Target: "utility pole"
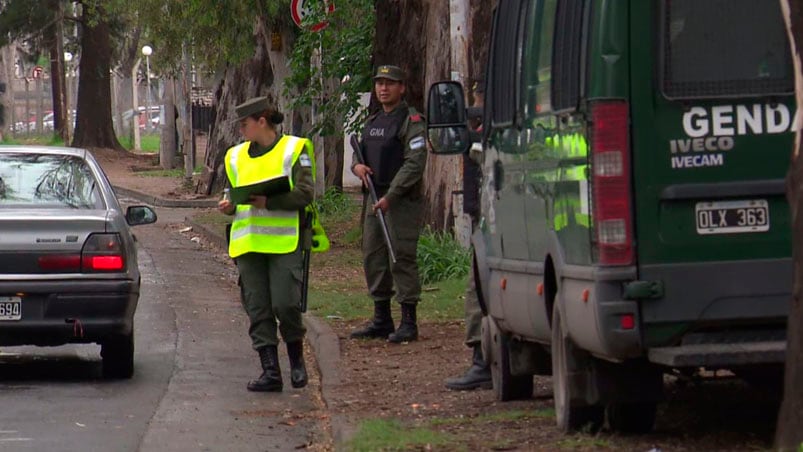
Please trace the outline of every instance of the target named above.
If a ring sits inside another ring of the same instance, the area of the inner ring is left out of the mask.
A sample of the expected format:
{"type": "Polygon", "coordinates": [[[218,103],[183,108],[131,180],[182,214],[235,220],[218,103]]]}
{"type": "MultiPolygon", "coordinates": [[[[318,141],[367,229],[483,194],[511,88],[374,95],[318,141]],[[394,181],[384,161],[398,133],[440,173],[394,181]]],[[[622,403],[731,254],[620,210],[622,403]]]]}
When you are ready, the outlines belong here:
{"type": "Polygon", "coordinates": [[[132,117],[131,115],[133,138],[134,136],[134,150],[141,150],[141,139],[139,127],[139,118],[138,95],[138,84],[137,80],[138,70],[142,58],[138,58],[132,69],[131,79],[132,77],[132,117]]]}

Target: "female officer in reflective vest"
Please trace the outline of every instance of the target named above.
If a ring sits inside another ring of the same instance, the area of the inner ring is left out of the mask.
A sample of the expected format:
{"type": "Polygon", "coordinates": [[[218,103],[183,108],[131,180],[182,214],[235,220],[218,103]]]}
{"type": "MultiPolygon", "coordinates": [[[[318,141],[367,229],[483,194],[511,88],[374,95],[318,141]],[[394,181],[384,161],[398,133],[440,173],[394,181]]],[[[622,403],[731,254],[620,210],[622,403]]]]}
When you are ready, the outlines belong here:
{"type": "Polygon", "coordinates": [[[230,234],[229,253],[239,268],[242,287],[242,303],[250,319],[249,333],[253,348],[258,352],[263,373],[247,384],[250,391],[281,391],[283,386],[277,351],[278,342],[277,327],[286,343],[291,370],[291,384],[295,389],[307,385],[307,375],[303,355],[303,341],[305,333],[300,304],[303,271],[302,254],[305,244],[311,243],[308,220],[314,193],[313,144],[307,139],[281,134],[276,127],[283,122],[283,114],[272,107],[266,97],[256,97],[235,107],[241,133],[246,141],[229,149],[225,158],[225,166],[234,200],[222,199],[217,206],[222,213],[234,216],[230,234]],[[237,199],[243,192],[251,194],[241,201],[237,199]],[[260,190],[248,190],[257,185],[260,190]]]}

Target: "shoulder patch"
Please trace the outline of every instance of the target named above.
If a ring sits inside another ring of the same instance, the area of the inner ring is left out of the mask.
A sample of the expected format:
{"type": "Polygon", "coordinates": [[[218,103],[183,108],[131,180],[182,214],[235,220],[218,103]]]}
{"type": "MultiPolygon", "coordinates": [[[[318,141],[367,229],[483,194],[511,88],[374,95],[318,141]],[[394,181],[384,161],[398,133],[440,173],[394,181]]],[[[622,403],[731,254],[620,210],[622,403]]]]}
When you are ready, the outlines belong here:
{"type": "Polygon", "coordinates": [[[299,162],[302,167],[311,167],[312,165],[311,160],[309,156],[305,154],[301,154],[299,157],[299,162]]]}
{"type": "Polygon", "coordinates": [[[420,114],[418,113],[414,113],[409,116],[410,120],[414,122],[418,122],[422,121],[422,118],[420,114]]]}
{"type": "Polygon", "coordinates": [[[409,141],[409,145],[410,149],[415,150],[417,151],[422,149],[425,148],[426,144],[425,138],[421,136],[418,136],[413,138],[409,141]]]}

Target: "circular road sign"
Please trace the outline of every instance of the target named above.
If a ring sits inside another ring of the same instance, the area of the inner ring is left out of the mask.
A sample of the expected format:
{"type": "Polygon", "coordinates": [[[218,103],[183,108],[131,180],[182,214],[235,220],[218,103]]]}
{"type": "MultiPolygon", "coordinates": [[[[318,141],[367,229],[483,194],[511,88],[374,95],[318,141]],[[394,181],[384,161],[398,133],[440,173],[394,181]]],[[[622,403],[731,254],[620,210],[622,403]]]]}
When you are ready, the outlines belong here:
{"type": "MultiPolygon", "coordinates": [[[[291,5],[291,11],[293,22],[301,28],[303,19],[312,13],[312,8],[314,8],[316,3],[323,2],[327,13],[332,13],[335,9],[334,0],[292,0],[291,5]]],[[[310,30],[314,32],[320,31],[329,24],[326,20],[312,26],[310,30]]]]}

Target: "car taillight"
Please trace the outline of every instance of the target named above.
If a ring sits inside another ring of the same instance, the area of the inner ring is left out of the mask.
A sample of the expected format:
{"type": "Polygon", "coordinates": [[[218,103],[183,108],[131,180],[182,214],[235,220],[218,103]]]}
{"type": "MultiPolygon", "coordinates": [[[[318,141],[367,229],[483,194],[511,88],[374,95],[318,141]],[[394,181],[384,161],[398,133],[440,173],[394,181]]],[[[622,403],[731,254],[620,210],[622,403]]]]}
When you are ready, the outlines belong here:
{"type": "Polygon", "coordinates": [[[92,272],[119,271],[124,269],[126,265],[120,238],[118,234],[92,234],[87,239],[84,244],[81,255],[82,272],[92,272]]]}
{"type": "Polygon", "coordinates": [[[38,265],[41,270],[48,272],[60,272],[65,273],[80,272],[81,266],[81,256],[77,254],[67,254],[65,255],[52,255],[42,256],[38,258],[38,265]]]}
{"type": "Polygon", "coordinates": [[[38,257],[38,266],[43,271],[53,273],[105,272],[120,271],[125,269],[126,265],[119,234],[107,234],[91,234],[87,239],[80,254],[55,254],[38,257]]]}
{"type": "Polygon", "coordinates": [[[592,181],[592,200],[594,212],[594,223],[599,254],[599,263],[605,265],[631,265],[634,257],[632,226],[630,174],[629,128],[628,105],[625,101],[600,101],[591,104],[591,145],[593,174],[592,181]]]}

